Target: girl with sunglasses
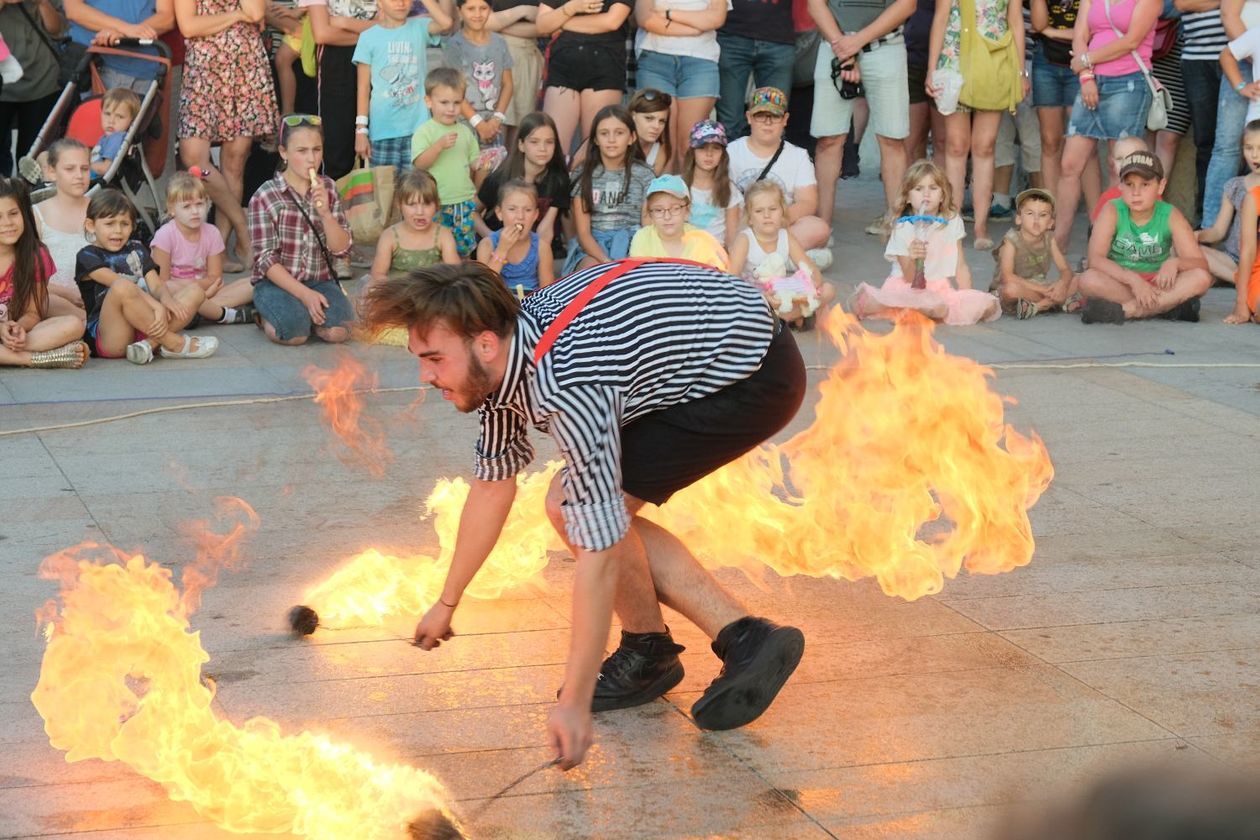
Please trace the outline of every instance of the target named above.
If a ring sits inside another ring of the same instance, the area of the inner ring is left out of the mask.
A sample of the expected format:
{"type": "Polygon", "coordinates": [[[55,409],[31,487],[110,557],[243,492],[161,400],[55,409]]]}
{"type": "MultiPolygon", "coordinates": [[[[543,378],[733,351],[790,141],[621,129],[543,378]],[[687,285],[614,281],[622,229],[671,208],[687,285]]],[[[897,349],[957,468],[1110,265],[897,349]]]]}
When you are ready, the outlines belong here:
{"type": "Polygon", "coordinates": [[[285,345],[304,345],[312,333],[331,344],[348,341],[354,316],[352,306],[338,283],[338,268],[343,269],[352,244],[349,226],[332,179],[318,174],[323,162],[323,132],[319,116],[296,114],[283,117],[279,149],[282,170],[259,188],[249,203],[249,227],[256,251],[253,265],[254,301],[259,325],[271,341],[285,345]]]}

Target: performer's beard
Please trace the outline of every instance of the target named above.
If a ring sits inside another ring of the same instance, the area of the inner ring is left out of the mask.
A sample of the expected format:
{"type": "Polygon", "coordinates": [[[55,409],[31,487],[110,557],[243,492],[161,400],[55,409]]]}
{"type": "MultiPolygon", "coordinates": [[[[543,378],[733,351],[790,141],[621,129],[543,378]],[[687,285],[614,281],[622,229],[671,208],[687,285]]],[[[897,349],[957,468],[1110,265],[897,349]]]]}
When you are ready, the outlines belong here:
{"type": "Polygon", "coordinates": [[[450,400],[457,410],[463,413],[473,412],[481,406],[494,389],[490,373],[476,356],[470,353],[468,371],[465,382],[460,388],[450,388],[451,393],[450,400]]]}

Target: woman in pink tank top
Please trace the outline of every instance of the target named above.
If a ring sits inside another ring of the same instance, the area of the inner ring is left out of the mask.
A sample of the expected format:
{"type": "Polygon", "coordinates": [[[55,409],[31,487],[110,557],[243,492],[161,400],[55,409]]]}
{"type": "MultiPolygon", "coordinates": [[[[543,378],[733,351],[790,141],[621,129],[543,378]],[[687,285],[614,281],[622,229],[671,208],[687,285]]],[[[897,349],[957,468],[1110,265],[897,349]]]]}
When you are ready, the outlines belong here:
{"type": "MultiPolygon", "coordinates": [[[[1081,175],[1100,139],[1110,142],[1127,137],[1143,137],[1152,95],[1134,52],[1140,57],[1141,64],[1149,70],[1156,22],[1163,6],[1162,0],[1081,0],[1073,40],[1071,68],[1079,76],[1081,87],[1071,112],[1063,154],[1061,177],[1057,189],[1056,237],[1061,247],[1067,246],[1080,197],[1081,175]]],[[[1109,156],[1109,146],[1099,153],[1109,156]]]]}

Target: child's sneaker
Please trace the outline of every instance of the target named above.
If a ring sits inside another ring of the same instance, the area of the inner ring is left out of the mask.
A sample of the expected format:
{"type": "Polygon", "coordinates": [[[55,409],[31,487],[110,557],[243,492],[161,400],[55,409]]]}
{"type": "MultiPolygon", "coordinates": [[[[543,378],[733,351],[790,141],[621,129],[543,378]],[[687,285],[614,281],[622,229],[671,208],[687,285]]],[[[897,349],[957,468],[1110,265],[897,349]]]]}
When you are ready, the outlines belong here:
{"type": "Polygon", "coordinates": [[[153,347],[146,341],[138,341],[127,346],[125,355],[128,361],[137,365],[144,365],[153,361],[154,357],[153,347]]]}
{"type": "Polygon", "coordinates": [[[1090,298],[1081,310],[1081,319],[1084,324],[1100,323],[1123,324],[1125,320],[1123,308],[1121,304],[1099,298],[1090,298]]]}
{"type": "Polygon", "coordinates": [[[1018,299],[1016,303],[1015,312],[1017,320],[1024,320],[1034,317],[1038,312],[1037,304],[1027,299],[1018,299]]]}
{"type": "Polygon", "coordinates": [[[820,271],[824,271],[832,265],[833,257],[831,250],[824,248],[818,248],[807,251],[806,255],[820,271]]]}
{"type": "Polygon", "coordinates": [[[1175,320],[1196,323],[1200,321],[1200,299],[1196,297],[1183,302],[1164,313],[1161,317],[1170,320],[1175,320]]]}

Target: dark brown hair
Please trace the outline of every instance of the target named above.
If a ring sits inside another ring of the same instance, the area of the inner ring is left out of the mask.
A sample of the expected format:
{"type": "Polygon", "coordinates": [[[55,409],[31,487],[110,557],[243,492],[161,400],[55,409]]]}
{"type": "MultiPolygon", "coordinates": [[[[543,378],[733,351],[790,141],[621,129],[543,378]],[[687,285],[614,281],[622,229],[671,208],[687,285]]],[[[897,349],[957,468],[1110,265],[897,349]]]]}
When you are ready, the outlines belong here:
{"type": "MultiPolygon", "coordinates": [[[[724,213],[731,200],[731,180],[729,174],[729,155],[725,147],[722,147],[722,155],[712,177],[714,182],[712,192],[713,202],[720,212],[724,213]]],[[[689,189],[693,186],[696,168],[695,149],[689,147],[684,158],[682,176],[689,189]]]]}
{"type": "Polygon", "coordinates": [[[467,339],[489,330],[503,339],[514,332],[519,304],[498,274],[479,262],[468,262],[456,265],[439,264],[412,271],[370,286],[365,293],[362,305],[363,326],[368,333],[376,333],[389,328],[416,329],[419,334],[426,335],[438,322],[467,339]]]}
{"type": "Polygon", "coordinates": [[[593,175],[596,168],[603,166],[602,155],[596,141],[598,129],[602,122],[610,118],[618,120],[628,129],[631,135],[631,141],[623,164],[624,178],[622,194],[629,196],[633,164],[638,158],[635,151],[638,147],[635,125],[630,113],[622,106],[614,104],[601,108],[595,115],[587,141],[588,153],[579,177],[579,193],[585,212],[591,213],[594,205],[593,194],[593,175]]]}
{"type": "MultiPolygon", "coordinates": [[[[661,147],[658,153],[664,155],[667,161],[672,157],[672,127],[668,117],[673,101],[671,95],[655,89],[647,88],[638,91],[633,95],[628,104],[627,109],[632,116],[637,113],[647,114],[664,112],[667,116],[666,125],[658,141],[661,147]]],[[[642,162],[646,163],[646,156],[637,138],[634,147],[635,156],[642,162]]]]}
{"type": "Polygon", "coordinates": [[[48,294],[44,263],[40,258],[43,247],[40,241],[35,222],[28,187],[21,179],[0,177],[0,198],[11,198],[18,206],[23,223],[23,230],[14,246],[14,261],[12,267],[12,292],[10,318],[15,321],[27,313],[32,305],[41,320],[46,316],[48,305],[48,294]]]}

